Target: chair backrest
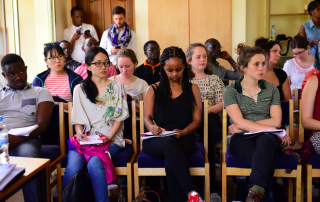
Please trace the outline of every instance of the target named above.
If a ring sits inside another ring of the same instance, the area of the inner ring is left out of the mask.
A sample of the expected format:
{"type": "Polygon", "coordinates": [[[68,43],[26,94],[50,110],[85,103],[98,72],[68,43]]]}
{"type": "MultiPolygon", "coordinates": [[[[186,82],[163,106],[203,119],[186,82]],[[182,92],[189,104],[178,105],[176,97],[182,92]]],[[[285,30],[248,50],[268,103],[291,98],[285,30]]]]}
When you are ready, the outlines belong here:
{"type": "Polygon", "coordinates": [[[301,104],[301,100],[299,100],[299,140],[300,142],[304,142],[304,128],[302,124],[302,118],[301,120],[302,115],[301,104]]]}
{"type": "MultiPolygon", "coordinates": [[[[204,127],[204,135],[203,133],[204,139],[204,147],[206,152],[208,152],[208,113],[204,113],[207,112],[208,112],[208,100],[204,100],[202,103],[203,109],[202,111],[203,117],[201,125],[202,126],[204,127]]],[[[142,101],[140,101],[140,133],[144,133],[144,102],[142,101]]],[[[142,150],[142,140],[140,135],[140,146],[142,150]]]]}
{"type": "MultiPolygon", "coordinates": [[[[291,99],[288,101],[281,101],[282,116],[282,120],[281,125],[289,125],[289,135],[291,138],[292,140],[293,136],[293,120],[294,122],[293,113],[293,100],[291,99]]],[[[222,140],[223,145],[222,150],[223,156],[223,160],[225,160],[225,156],[227,145],[226,139],[227,137],[227,129],[229,121],[229,117],[227,114],[226,109],[223,109],[223,117],[222,115],[223,123],[223,142],[222,140]]]]}
{"type": "MultiPolygon", "coordinates": [[[[136,107],[134,99],[131,103],[128,103],[128,107],[130,115],[125,121],[124,120],[126,126],[126,123],[128,127],[132,127],[132,143],[135,154],[137,152],[136,135],[136,107]],[[130,122],[132,123],[129,123],[130,122]]],[[[73,126],[71,123],[72,106],[73,104],[74,103],[70,102],[68,104],[69,117],[68,115],[69,125],[69,138],[74,135],[73,126]]]]}
{"type": "Polygon", "coordinates": [[[299,108],[299,103],[300,97],[301,89],[299,89],[295,88],[294,91],[294,110],[298,110],[299,108]]]}
{"type": "Polygon", "coordinates": [[[40,138],[41,144],[50,145],[60,145],[60,150],[61,154],[65,154],[65,119],[64,114],[63,103],[59,103],[54,106],[50,121],[46,131],[42,134],[41,134],[40,138]]]}

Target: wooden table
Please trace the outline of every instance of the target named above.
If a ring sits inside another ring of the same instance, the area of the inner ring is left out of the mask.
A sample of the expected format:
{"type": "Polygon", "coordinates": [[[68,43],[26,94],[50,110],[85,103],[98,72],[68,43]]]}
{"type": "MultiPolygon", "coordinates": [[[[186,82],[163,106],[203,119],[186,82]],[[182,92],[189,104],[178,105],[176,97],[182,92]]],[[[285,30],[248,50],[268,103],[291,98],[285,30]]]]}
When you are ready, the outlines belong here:
{"type": "Polygon", "coordinates": [[[12,183],[11,181],[4,190],[5,191],[0,192],[0,201],[4,201],[7,199],[19,190],[25,185],[33,180],[37,178],[38,194],[38,200],[41,201],[49,201],[48,198],[49,188],[48,183],[50,182],[46,182],[46,175],[49,169],[48,168],[50,163],[50,159],[38,158],[18,157],[10,156],[10,163],[13,164],[17,164],[16,167],[23,167],[25,168],[25,172],[23,176],[17,179],[14,179],[12,183]]]}

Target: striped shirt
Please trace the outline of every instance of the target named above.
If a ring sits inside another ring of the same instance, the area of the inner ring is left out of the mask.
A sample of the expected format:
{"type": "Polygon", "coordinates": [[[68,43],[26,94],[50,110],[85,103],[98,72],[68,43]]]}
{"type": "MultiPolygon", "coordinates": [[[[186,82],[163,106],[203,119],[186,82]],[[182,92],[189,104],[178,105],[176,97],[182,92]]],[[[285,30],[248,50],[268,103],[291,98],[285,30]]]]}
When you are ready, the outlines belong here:
{"type": "Polygon", "coordinates": [[[55,75],[51,73],[50,73],[46,79],[44,83],[44,88],[48,89],[51,92],[52,96],[56,96],[68,102],[72,102],[71,92],[70,91],[69,78],[67,74],[61,75],[55,75]]]}

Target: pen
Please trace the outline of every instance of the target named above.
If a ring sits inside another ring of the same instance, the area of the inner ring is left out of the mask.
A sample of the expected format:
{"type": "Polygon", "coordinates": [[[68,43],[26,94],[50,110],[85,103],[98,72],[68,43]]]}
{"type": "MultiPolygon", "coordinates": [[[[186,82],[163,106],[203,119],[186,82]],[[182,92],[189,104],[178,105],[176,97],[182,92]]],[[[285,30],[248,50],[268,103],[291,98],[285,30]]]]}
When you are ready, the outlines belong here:
{"type": "Polygon", "coordinates": [[[156,122],[154,120],[150,114],[149,115],[149,116],[153,123],[157,126],[156,122]]]}
{"type": "MultiPolygon", "coordinates": [[[[85,134],[86,130],[86,125],[83,130],[83,133],[82,134],[85,134]]],[[[81,135],[81,139],[83,139],[83,136],[81,135]]]]}

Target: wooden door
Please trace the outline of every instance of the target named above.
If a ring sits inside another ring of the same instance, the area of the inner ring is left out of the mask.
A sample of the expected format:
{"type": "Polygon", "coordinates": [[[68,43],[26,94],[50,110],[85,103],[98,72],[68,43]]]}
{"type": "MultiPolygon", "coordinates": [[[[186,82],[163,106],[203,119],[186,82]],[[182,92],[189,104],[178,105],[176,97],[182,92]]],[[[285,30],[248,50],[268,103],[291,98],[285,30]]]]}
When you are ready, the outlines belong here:
{"type": "MultiPolygon", "coordinates": [[[[232,46],[232,38],[231,25],[232,15],[231,11],[232,5],[231,6],[232,0],[189,0],[190,6],[190,43],[194,43],[198,42],[204,44],[206,40],[210,38],[214,38],[218,40],[223,48],[221,49],[227,51],[231,56],[232,46]]],[[[231,69],[231,65],[227,61],[222,59],[218,59],[219,63],[226,68],[231,69]]]]}
{"type": "Polygon", "coordinates": [[[188,0],[148,0],[148,22],[149,36],[149,40],[154,40],[158,42],[162,50],[168,47],[173,46],[177,46],[183,49],[185,52],[189,45],[189,33],[188,10],[188,0]]]}
{"type": "Polygon", "coordinates": [[[80,6],[84,11],[84,18],[85,16],[84,22],[90,24],[92,24],[95,28],[97,32],[99,39],[101,39],[103,32],[109,28],[112,23],[113,25],[112,14],[112,9],[117,6],[122,6],[126,11],[126,21],[131,29],[135,31],[134,14],[134,0],[73,0],[73,5],[71,6],[80,6]]]}

